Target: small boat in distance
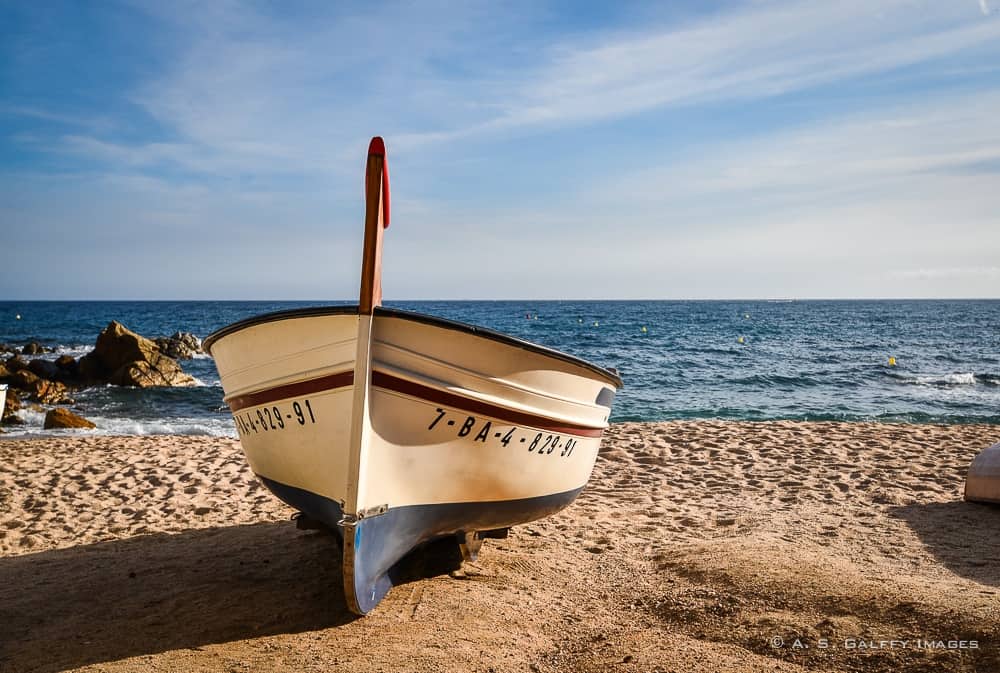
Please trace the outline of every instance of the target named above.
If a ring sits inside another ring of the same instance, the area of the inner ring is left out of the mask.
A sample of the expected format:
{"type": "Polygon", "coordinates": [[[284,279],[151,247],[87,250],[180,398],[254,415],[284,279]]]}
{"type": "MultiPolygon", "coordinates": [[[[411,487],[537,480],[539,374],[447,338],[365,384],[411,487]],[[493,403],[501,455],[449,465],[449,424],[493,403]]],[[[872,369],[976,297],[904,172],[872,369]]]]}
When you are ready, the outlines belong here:
{"type": "Polygon", "coordinates": [[[555,513],[573,501],[590,478],[620,378],[616,372],[554,350],[487,329],[417,313],[381,307],[381,252],[383,233],[389,222],[389,185],[383,140],[377,136],[369,145],[366,173],[366,212],[360,301],[358,305],[308,308],[261,315],[224,327],[206,338],[205,347],[215,360],[244,452],[253,471],[274,494],[307,517],[333,530],[342,543],[344,588],[348,608],[361,616],[373,609],[393,585],[393,567],[417,545],[453,535],[467,558],[474,558],[484,538],[503,536],[508,528],[555,513]]]}

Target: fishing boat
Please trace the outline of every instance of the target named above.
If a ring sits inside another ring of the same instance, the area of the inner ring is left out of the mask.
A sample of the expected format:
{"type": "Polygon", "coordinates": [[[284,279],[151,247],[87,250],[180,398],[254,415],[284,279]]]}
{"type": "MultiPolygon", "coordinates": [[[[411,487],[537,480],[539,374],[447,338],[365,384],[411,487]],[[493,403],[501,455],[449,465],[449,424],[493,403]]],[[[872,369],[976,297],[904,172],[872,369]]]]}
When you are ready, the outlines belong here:
{"type": "Polygon", "coordinates": [[[965,501],[1000,504],[1000,443],[996,443],[980,452],[971,463],[967,475],[964,495],[965,501]]]}
{"type": "Polygon", "coordinates": [[[253,471],[276,496],[300,512],[304,520],[318,522],[334,531],[342,545],[345,600],[352,611],[362,616],[372,610],[393,586],[399,561],[418,546],[447,536],[455,539],[467,559],[475,558],[484,539],[503,536],[508,528],[555,513],[572,502],[589,480],[621,379],[615,371],[515,337],[455,321],[381,306],[381,249],[391,209],[385,143],[376,136],[369,145],[365,181],[365,228],[359,305],[307,308],[261,315],[224,327],[206,338],[205,346],[215,360],[244,452],[253,471]]]}

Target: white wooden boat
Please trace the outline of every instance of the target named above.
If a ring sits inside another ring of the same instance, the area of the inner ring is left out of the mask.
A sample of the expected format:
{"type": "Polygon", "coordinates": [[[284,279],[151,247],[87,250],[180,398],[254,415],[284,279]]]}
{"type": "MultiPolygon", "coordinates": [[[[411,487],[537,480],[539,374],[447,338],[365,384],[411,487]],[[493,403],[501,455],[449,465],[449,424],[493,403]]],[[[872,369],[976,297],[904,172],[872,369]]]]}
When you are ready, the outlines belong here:
{"type": "Polygon", "coordinates": [[[1000,504],[1000,442],[985,449],[978,454],[970,465],[966,480],[964,497],[966,501],[1000,504]]]}
{"type": "Polygon", "coordinates": [[[380,263],[383,229],[388,226],[389,194],[384,143],[379,137],[371,141],[367,163],[365,235],[360,305],[311,308],[262,315],[227,326],[206,338],[205,347],[213,354],[249,465],[274,494],[309,518],[332,528],[342,540],[344,585],[348,606],[360,615],[373,609],[393,585],[394,567],[405,554],[428,540],[455,535],[467,557],[474,558],[483,538],[560,510],[574,500],[589,479],[617,389],[623,384],[616,372],[559,352],[493,331],[425,315],[381,307],[380,263]]]}

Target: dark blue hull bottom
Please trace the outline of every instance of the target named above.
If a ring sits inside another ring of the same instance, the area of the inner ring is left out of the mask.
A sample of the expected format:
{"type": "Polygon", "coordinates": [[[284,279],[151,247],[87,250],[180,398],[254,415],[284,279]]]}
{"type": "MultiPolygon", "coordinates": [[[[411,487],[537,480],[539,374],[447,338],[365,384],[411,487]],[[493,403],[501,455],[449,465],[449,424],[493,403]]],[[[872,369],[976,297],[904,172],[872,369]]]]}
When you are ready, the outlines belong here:
{"type": "Polygon", "coordinates": [[[573,501],[582,489],[533,498],[492,502],[476,502],[405,506],[388,509],[384,514],[345,523],[342,510],[337,502],[311,492],[260,477],[263,483],[278,497],[310,518],[320,521],[339,535],[343,542],[343,565],[345,594],[349,608],[362,615],[373,609],[393,586],[396,566],[400,560],[416,547],[435,538],[505,528],[538,519],[557,512],[573,501]]]}

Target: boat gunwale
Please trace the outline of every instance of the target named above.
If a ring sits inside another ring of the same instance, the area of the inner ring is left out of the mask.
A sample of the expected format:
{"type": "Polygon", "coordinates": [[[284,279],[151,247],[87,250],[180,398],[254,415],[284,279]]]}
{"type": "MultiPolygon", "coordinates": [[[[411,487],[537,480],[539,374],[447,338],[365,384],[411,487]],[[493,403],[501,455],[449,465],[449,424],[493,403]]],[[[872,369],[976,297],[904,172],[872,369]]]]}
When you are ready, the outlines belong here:
{"type": "MultiPolygon", "coordinates": [[[[623,388],[624,384],[620,376],[608,369],[569,354],[494,330],[458,321],[401,309],[378,307],[374,311],[374,315],[402,319],[461,332],[481,337],[530,352],[554,358],[588,370],[600,376],[603,380],[619,389],[623,388]]],[[[247,318],[225,326],[209,334],[203,341],[204,351],[211,353],[212,346],[220,339],[253,326],[292,319],[338,315],[359,315],[358,305],[338,305],[336,306],[320,306],[281,310],[247,318]]]]}

